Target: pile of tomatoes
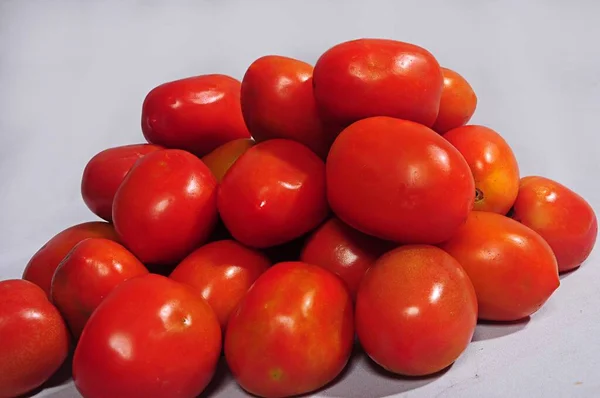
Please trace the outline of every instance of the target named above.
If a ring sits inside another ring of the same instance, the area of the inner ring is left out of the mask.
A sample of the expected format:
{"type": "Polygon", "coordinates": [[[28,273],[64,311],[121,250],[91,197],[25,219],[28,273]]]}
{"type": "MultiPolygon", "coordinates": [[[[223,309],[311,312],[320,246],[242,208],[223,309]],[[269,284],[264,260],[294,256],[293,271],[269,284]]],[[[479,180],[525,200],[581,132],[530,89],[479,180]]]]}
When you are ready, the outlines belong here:
{"type": "Polygon", "coordinates": [[[430,52],[416,45],[391,40],[363,39],[341,43],[324,52],[314,66],[283,56],[264,56],[251,64],[241,82],[226,75],[203,75],[165,83],[151,90],[143,101],[141,127],[147,143],[105,149],[93,157],[84,169],[81,187],[84,202],[102,220],[72,226],[53,237],[29,260],[21,280],[0,281],[0,397],[15,397],[40,386],[66,361],[72,361],[74,385],[84,397],[195,397],[208,386],[222,354],[236,382],[247,392],[262,397],[283,397],[309,393],[328,385],[345,368],[355,342],[381,367],[399,375],[418,376],[436,373],[456,361],[472,339],[477,320],[516,321],[535,313],[560,285],[559,273],[576,269],[590,254],[597,236],[597,219],[591,206],[581,196],[547,177],[521,177],[515,156],[506,141],[491,128],[468,124],[478,102],[471,85],[458,73],[442,67],[430,52]]]}

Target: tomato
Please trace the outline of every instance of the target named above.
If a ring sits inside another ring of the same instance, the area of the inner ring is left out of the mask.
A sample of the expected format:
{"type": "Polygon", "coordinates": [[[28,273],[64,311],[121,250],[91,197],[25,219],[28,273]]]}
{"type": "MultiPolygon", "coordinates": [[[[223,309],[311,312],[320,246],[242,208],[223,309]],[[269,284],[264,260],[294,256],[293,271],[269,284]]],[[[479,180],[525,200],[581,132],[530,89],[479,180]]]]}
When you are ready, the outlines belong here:
{"type": "Polygon", "coordinates": [[[68,355],[69,349],[69,334],[66,326],[58,310],[50,303],[45,292],[35,284],[24,280],[5,280],[0,283],[0,397],[5,398],[16,397],[36,388],[50,378],[59,368],[68,355]]]}
{"type": "Polygon", "coordinates": [[[89,317],[105,297],[120,283],[130,278],[148,273],[148,271],[136,257],[119,244],[110,240],[98,238],[91,238],[78,243],[63,260],[58,267],[53,277],[51,293],[53,302],[58,308],[65,319],[73,335],[78,339],[89,317]]]}
{"type": "Polygon", "coordinates": [[[429,126],[433,125],[438,114],[442,92],[443,76],[438,62],[430,52],[416,45],[392,40],[380,39],[360,39],[341,43],[331,48],[321,55],[316,64],[313,73],[315,98],[320,111],[325,120],[347,125],[358,120],[374,116],[387,116],[414,121],[429,126]]]}
{"type": "Polygon", "coordinates": [[[226,172],[244,152],[255,144],[253,139],[242,138],[225,143],[203,157],[202,160],[211,171],[219,183],[221,182],[226,172]]]}
{"type": "Polygon", "coordinates": [[[443,86],[438,116],[432,128],[432,129],[441,134],[449,130],[466,124],[471,118],[475,111],[477,104],[477,97],[473,89],[465,78],[453,70],[446,68],[441,68],[443,79],[443,86]]]}
{"type": "Polygon", "coordinates": [[[473,178],[467,163],[458,151],[443,138],[432,130],[418,123],[385,117],[373,117],[356,122],[347,128],[338,136],[331,149],[326,163],[327,191],[330,206],[340,219],[359,231],[384,239],[404,243],[423,243],[436,244],[450,238],[467,217],[473,205],[475,188],[473,178]]]}
{"type": "Polygon", "coordinates": [[[259,277],[230,318],[225,339],[225,356],[231,372],[241,387],[252,394],[265,397],[282,397],[303,394],[319,389],[335,378],[345,366],[351,353],[354,338],[352,304],[349,294],[340,279],[322,268],[299,262],[283,262],[275,265],[259,277]]]}
{"type": "Polygon", "coordinates": [[[505,215],[511,208],[517,196],[519,185],[519,169],[517,161],[509,145],[498,133],[487,127],[476,125],[470,125],[461,127],[448,131],[443,137],[462,153],[474,176],[476,193],[475,197],[474,210],[494,212],[505,215]]]}
{"type": "Polygon", "coordinates": [[[134,166],[123,182],[115,197],[113,209],[113,219],[116,230],[126,247],[144,263],[167,265],[180,261],[194,249],[206,241],[217,221],[216,202],[216,180],[208,168],[195,156],[187,152],[179,150],[163,150],[146,155],[134,166]]]}
{"type": "Polygon", "coordinates": [[[575,269],[585,261],[591,252],[595,244],[598,231],[597,218],[593,209],[585,199],[565,186],[548,178],[537,176],[529,176],[521,180],[517,199],[514,205],[512,218],[531,228],[541,235],[550,246],[557,259],[559,271],[563,272],[575,269]]]}
{"type": "Polygon", "coordinates": [[[218,74],[209,74],[185,78],[165,83],[156,87],[149,92],[143,102],[141,124],[143,133],[148,142],[170,148],[187,150],[199,156],[203,156],[227,142],[238,138],[251,138],[243,119],[240,102],[241,82],[229,76],[218,74]]]}
{"type": "Polygon", "coordinates": [[[225,225],[235,239],[248,246],[259,248],[273,246],[293,240],[317,226],[328,214],[325,186],[325,167],[323,161],[306,147],[294,141],[282,139],[275,139],[260,143],[247,150],[228,171],[219,187],[218,200],[219,213],[225,225]]]}
{"type": "Polygon", "coordinates": [[[58,265],[77,243],[88,238],[104,238],[114,240],[119,240],[112,225],[105,222],[85,222],[85,223],[74,225],[60,232],[43,245],[33,256],[29,261],[23,273],[23,279],[33,282],[42,288],[50,298],[51,284],[52,278],[58,265]]]}
{"type": "Polygon", "coordinates": [[[386,251],[392,248],[391,244],[360,232],[350,227],[334,217],[323,224],[307,239],[300,258],[303,262],[320,266],[338,275],[345,283],[354,300],[361,280],[364,274],[377,259],[386,251]]]}
{"type": "Polygon", "coordinates": [[[225,330],[230,315],[255,281],[271,264],[268,258],[258,251],[248,248],[233,240],[224,240],[210,243],[198,249],[185,258],[175,269],[171,274],[170,278],[179,282],[186,283],[196,289],[211,306],[219,320],[222,330],[225,330]]]}
{"type": "Polygon", "coordinates": [[[458,260],[472,281],[477,295],[479,307],[479,318],[484,320],[499,321],[512,321],[524,318],[538,310],[558,287],[560,283],[558,276],[556,260],[548,244],[533,230],[507,217],[494,213],[473,211],[467,221],[452,238],[440,246],[458,260]]]}
{"type": "Polygon", "coordinates": [[[99,217],[108,221],[112,221],[112,205],[115,194],[125,176],[133,166],[136,161],[149,153],[162,149],[160,146],[147,144],[137,144],[110,148],[102,151],[95,155],[87,164],[84,170],[81,185],[81,191],[83,199],[85,203],[91,211],[99,217]]]}
{"type": "Polygon", "coordinates": [[[100,304],[87,323],[75,351],[73,363],[73,379],[78,390],[86,398],[104,397],[153,398],[195,398],[207,385],[213,376],[221,351],[221,332],[216,316],[204,299],[190,287],[159,275],[149,274],[130,279],[122,283],[100,304]]]}
{"type": "Polygon", "coordinates": [[[435,373],[447,367],[455,361],[467,347],[473,335],[477,319],[477,301],[472,284],[464,271],[456,260],[439,248],[426,245],[408,245],[393,250],[383,255],[366,273],[358,291],[356,306],[356,329],[361,344],[367,354],[379,365],[391,372],[411,376],[420,376],[435,373]]]}
{"type": "Polygon", "coordinates": [[[283,138],[297,141],[308,147],[321,157],[325,158],[335,135],[324,125],[319,116],[313,93],[313,68],[310,64],[291,58],[273,55],[269,55],[260,58],[253,62],[246,72],[242,81],[241,98],[242,111],[247,125],[253,137],[260,142],[268,139],[283,138]]]}

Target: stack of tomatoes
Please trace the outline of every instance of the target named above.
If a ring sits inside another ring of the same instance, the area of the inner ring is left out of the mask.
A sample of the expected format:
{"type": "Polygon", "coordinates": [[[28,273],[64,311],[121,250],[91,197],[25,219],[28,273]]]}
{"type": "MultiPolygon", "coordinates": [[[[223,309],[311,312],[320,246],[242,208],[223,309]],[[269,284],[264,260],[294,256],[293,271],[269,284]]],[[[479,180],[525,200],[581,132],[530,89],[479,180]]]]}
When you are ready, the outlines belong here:
{"type": "Polygon", "coordinates": [[[73,346],[73,381],[83,397],[195,397],[209,385],[221,354],[240,387],[256,396],[281,397],[310,393],[332,382],[346,365],[356,340],[373,361],[392,373],[413,376],[432,374],[452,365],[470,343],[477,320],[515,321],[535,313],[559,286],[559,273],[575,269],[590,255],[598,231],[594,211],[583,198],[557,182],[541,177],[521,177],[515,156],[506,141],[491,128],[468,124],[478,100],[469,83],[456,72],[441,67],[431,53],[415,45],[391,40],[364,39],[341,43],[323,53],[314,66],[283,56],[264,56],[251,64],[241,82],[226,75],[203,75],[162,84],[149,92],[142,105],[142,131],[148,143],[106,149],[92,158],[84,169],[81,190],[86,205],[105,222],[95,221],[73,226],[52,237],[29,261],[22,279],[0,282],[0,397],[14,397],[40,386],[66,359],[73,346]]]}

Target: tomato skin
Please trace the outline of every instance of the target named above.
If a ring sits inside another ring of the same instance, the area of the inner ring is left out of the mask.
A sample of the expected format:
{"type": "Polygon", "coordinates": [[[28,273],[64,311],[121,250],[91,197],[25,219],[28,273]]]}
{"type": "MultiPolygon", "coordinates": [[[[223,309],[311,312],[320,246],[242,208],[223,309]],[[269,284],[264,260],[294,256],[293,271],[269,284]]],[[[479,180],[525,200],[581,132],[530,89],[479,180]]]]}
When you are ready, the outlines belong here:
{"type": "Polygon", "coordinates": [[[85,167],[82,178],[81,187],[82,196],[85,203],[91,211],[99,217],[110,222],[112,219],[112,206],[114,197],[116,192],[126,175],[138,159],[149,153],[162,149],[160,146],[148,144],[136,144],[110,148],[102,151],[92,157],[85,167]]]}
{"type": "Polygon", "coordinates": [[[476,125],[469,125],[456,128],[449,131],[442,136],[449,142],[464,156],[473,174],[477,192],[473,210],[494,212],[505,215],[513,205],[518,193],[520,176],[518,163],[512,150],[506,141],[496,132],[488,127],[476,125]]]}
{"type": "Polygon", "coordinates": [[[10,398],[20,396],[38,387],[51,377],[59,368],[68,355],[70,340],[67,328],[58,310],[51,304],[43,290],[33,283],[23,280],[5,280],[0,283],[0,398],[10,398]]]}
{"type": "Polygon", "coordinates": [[[386,117],[375,117],[362,120],[351,125],[340,134],[331,148],[326,164],[328,200],[331,208],[341,220],[358,230],[382,239],[404,243],[420,243],[437,244],[449,238],[464,221],[472,208],[474,199],[474,181],[468,165],[460,153],[438,134],[425,126],[408,121],[386,117]]]}
{"type": "Polygon", "coordinates": [[[471,279],[477,295],[479,307],[479,319],[494,321],[512,321],[522,319],[532,314],[540,308],[560,285],[556,260],[551,249],[539,234],[514,220],[496,213],[473,211],[467,221],[451,239],[439,246],[457,259],[471,279]]]}
{"type": "Polygon", "coordinates": [[[477,104],[477,97],[473,89],[466,79],[458,73],[450,69],[441,67],[443,78],[443,85],[439,110],[437,118],[432,129],[441,134],[457,127],[465,125],[471,118],[475,111],[477,104]]]}
{"type": "Polygon", "coordinates": [[[257,248],[264,248],[281,244],[292,240],[302,235],[318,225],[328,214],[325,183],[325,167],[323,161],[305,146],[294,141],[283,139],[275,139],[260,143],[247,150],[228,171],[219,187],[218,200],[218,207],[221,218],[234,238],[245,245],[257,248]]]}
{"type": "Polygon", "coordinates": [[[300,258],[302,262],[320,266],[339,276],[345,283],[353,299],[355,299],[360,282],[364,274],[385,251],[392,248],[392,244],[362,233],[350,227],[337,218],[333,217],[318,228],[309,236],[302,250],[300,258]]]}
{"type": "Polygon", "coordinates": [[[46,293],[49,298],[51,297],[51,282],[56,269],[64,258],[76,244],[85,239],[90,238],[104,238],[118,241],[119,239],[112,225],[105,222],[86,222],[72,226],[58,233],[43,245],[32,257],[29,261],[23,273],[23,279],[30,281],[41,287],[46,293]]]}
{"type": "Polygon", "coordinates": [[[237,159],[248,149],[255,145],[255,140],[243,138],[227,142],[203,157],[202,160],[204,163],[211,171],[219,184],[221,182],[225,174],[237,159]]]}
{"type": "Polygon", "coordinates": [[[127,279],[148,273],[147,269],[135,256],[122,246],[114,241],[98,238],[91,238],[78,243],[60,263],[53,277],[51,293],[53,302],[58,308],[65,319],[74,337],[78,339],[89,317],[107,295],[119,284],[127,279]]]}
{"type": "Polygon", "coordinates": [[[233,240],[223,240],[207,244],[193,252],[182,261],[170,275],[171,279],[191,286],[202,295],[215,312],[224,332],[230,315],[258,277],[270,267],[271,261],[259,251],[248,248],[233,240]]]}
{"type": "Polygon", "coordinates": [[[241,82],[229,76],[218,74],[210,74],[185,78],[165,83],[154,88],[147,95],[143,103],[141,124],[143,133],[148,142],[163,146],[167,148],[182,149],[191,152],[200,157],[207,154],[219,146],[229,141],[241,138],[251,138],[241,112],[240,98],[241,82]]]}
{"type": "Polygon", "coordinates": [[[281,397],[299,395],[319,389],[332,380],[342,371],[350,356],[354,338],[352,306],[351,298],[341,280],[329,272],[319,267],[299,262],[283,262],[275,265],[259,277],[230,318],[225,339],[225,356],[232,374],[241,387],[252,394],[264,397],[281,397]]]}
{"type": "Polygon", "coordinates": [[[113,219],[116,231],[126,247],[144,263],[167,265],[177,263],[193,250],[207,240],[217,221],[216,202],[216,192],[217,182],[208,168],[195,156],[187,152],[179,150],[162,150],[147,155],[135,164],[126,177],[116,194],[113,209],[113,219]]]}
{"type": "Polygon", "coordinates": [[[366,273],[359,288],[356,305],[356,326],[359,339],[366,352],[374,361],[391,372],[409,376],[423,376],[442,370],[454,362],[466,348],[473,335],[477,319],[477,301],[472,284],[459,263],[448,254],[435,246],[421,245],[407,245],[393,250],[383,255],[366,273]]]}
{"type": "Polygon", "coordinates": [[[367,38],[345,42],[331,48],[321,55],[315,66],[313,75],[315,98],[322,116],[328,121],[335,121],[343,125],[348,125],[358,120],[375,116],[387,116],[414,121],[430,127],[435,121],[438,113],[442,91],[443,78],[439,64],[431,53],[416,45],[392,40],[367,38]]]}
{"type": "Polygon", "coordinates": [[[73,379],[78,390],[85,398],[124,397],[132,398],[139,397],[149,398],[156,397],[189,398],[196,397],[209,383],[214,373],[221,350],[221,332],[216,316],[204,299],[190,287],[159,275],[149,274],[127,280],[114,289],[93,313],[84,329],[75,351],[73,363],[73,379]]]}
{"type": "Polygon", "coordinates": [[[555,254],[560,272],[570,271],[578,267],[587,259],[595,244],[598,231],[598,222],[594,210],[584,198],[560,183],[544,177],[536,176],[529,176],[521,179],[519,191],[513,210],[513,218],[537,232],[546,240],[555,254]]]}

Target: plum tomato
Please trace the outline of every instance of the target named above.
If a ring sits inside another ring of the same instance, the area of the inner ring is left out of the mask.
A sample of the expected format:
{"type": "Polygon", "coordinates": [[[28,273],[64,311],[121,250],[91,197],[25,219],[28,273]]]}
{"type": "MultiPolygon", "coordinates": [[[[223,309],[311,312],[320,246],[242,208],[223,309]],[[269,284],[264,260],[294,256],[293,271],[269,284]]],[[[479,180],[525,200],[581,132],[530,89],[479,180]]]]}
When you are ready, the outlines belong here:
{"type": "Polygon", "coordinates": [[[211,171],[215,177],[219,184],[228,170],[244,152],[255,144],[254,140],[244,138],[227,142],[203,157],[202,160],[211,171]]]}
{"type": "Polygon", "coordinates": [[[450,69],[442,67],[443,85],[439,111],[437,118],[432,129],[441,134],[449,130],[466,124],[471,118],[475,111],[477,104],[477,97],[473,89],[466,79],[456,72],[450,69]]]}

